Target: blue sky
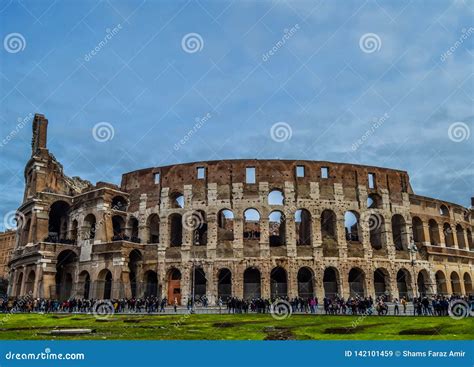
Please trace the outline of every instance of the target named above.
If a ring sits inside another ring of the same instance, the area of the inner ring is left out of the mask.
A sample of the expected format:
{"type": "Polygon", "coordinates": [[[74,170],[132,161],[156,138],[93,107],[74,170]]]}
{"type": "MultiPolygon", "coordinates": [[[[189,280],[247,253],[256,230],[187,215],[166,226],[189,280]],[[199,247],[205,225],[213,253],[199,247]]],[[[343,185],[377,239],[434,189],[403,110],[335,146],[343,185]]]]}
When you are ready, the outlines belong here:
{"type": "Polygon", "coordinates": [[[408,170],[415,193],[440,198],[468,206],[473,192],[474,121],[473,48],[474,42],[473,3],[458,1],[390,1],[278,1],[65,1],[61,2],[2,0],[0,4],[0,34],[3,46],[0,50],[0,158],[0,217],[19,206],[24,191],[23,168],[30,155],[31,125],[19,123],[38,111],[49,118],[49,149],[64,165],[66,174],[96,181],[120,183],[121,173],[141,168],[200,160],[240,158],[268,158],[325,160],[373,165],[408,170]],[[92,134],[95,127],[105,126],[105,136],[92,134]]]}

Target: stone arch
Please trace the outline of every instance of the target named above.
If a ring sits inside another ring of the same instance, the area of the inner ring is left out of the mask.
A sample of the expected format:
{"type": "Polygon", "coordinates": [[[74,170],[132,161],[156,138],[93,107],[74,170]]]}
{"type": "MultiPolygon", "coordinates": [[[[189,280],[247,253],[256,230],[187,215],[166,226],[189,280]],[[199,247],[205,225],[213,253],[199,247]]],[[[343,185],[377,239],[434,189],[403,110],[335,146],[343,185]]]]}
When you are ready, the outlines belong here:
{"type": "Polygon", "coordinates": [[[207,245],[208,237],[208,226],[207,221],[206,214],[203,210],[199,210],[192,213],[192,217],[187,219],[192,221],[191,226],[193,229],[193,245],[198,246],[203,246],[207,245]]]}
{"type": "Polygon", "coordinates": [[[365,273],[361,268],[355,267],[350,270],[348,278],[349,284],[350,296],[353,297],[358,296],[363,298],[366,294],[366,280],[365,273]]]}
{"type": "Polygon", "coordinates": [[[395,248],[398,251],[403,251],[408,249],[408,244],[406,240],[406,224],[405,220],[402,215],[396,214],[392,216],[391,224],[392,226],[392,237],[395,248]]]}
{"type": "Polygon", "coordinates": [[[440,271],[437,271],[435,275],[437,294],[443,295],[447,295],[448,293],[446,279],[446,277],[443,271],[439,270],[440,271]]]}
{"type": "Polygon", "coordinates": [[[325,209],[321,214],[321,236],[323,248],[323,256],[338,256],[339,250],[338,251],[337,230],[337,222],[336,215],[333,211],[329,209],[325,209]]]}
{"type": "Polygon", "coordinates": [[[437,222],[433,219],[430,219],[428,225],[429,223],[429,230],[430,238],[430,242],[432,246],[438,246],[440,243],[439,227],[437,222]]]}
{"type": "Polygon", "coordinates": [[[270,282],[271,298],[273,299],[279,297],[287,297],[287,280],[288,280],[286,271],[283,267],[277,266],[271,270],[270,277],[270,282]]]}
{"type": "Polygon", "coordinates": [[[367,208],[370,209],[381,209],[383,201],[381,196],[379,194],[375,193],[372,193],[368,195],[367,204],[367,208]]]}
{"type": "Polygon", "coordinates": [[[72,222],[71,227],[70,238],[73,244],[77,244],[78,236],[79,229],[78,222],[75,218],[72,222]]]}
{"type": "Polygon", "coordinates": [[[33,296],[36,274],[34,270],[30,270],[30,271],[28,274],[25,285],[25,294],[31,297],[32,296],[33,296]]]}
{"type": "Polygon", "coordinates": [[[199,300],[206,296],[207,288],[207,280],[205,272],[203,268],[198,266],[199,267],[193,267],[192,274],[192,281],[194,284],[194,294],[195,300],[199,300]]]}
{"type": "Polygon", "coordinates": [[[244,295],[244,299],[248,300],[252,299],[261,298],[261,274],[259,270],[255,267],[250,267],[245,270],[243,275],[244,285],[243,293],[244,295]]]}
{"type": "Polygon", "coordinates": [[[249,208],[244,211],[244,241],[255,240],[260,240],[260,214],[257,210],[253,208],[249,208]]]}
{"type": "Polygon", "coordinates": [[[272,247],[282,246],[286,244],[286,223],[284,214],[280,211],[272,211],[269,215],[269,245],[272,247]]]}
{"type": "Polygon", "coordinates": [[[285,200],[284,196],[283,191],[278,189],[275,189],[270,191],[267,198],[268,204],[269,205],[284,205],[284,200],[285,200]]]}
{"type": "Polygon", "coordinates": [[[305,209],[298,209],[295,213],[295,221],[296,243],[299,246],[310,246],[312,243],[312,220],[311,215],[309,211],[305,209]]]}
{"type": "Polygon", "coordinates": [[[225,302],[230,298],[232,297],[232,272],[227,268],[221,268],[218,273],[218,298],[225,302]]]}
{"type": "Polygon", "coordinates": [[[467,272],[465,272],[463,277],[465,292],[466,295],[471,295],[473,291],[472,282],[472,280],[470,274],[467,272]]]}
{"type": "Polygon", "coordinates": [[[459,249],[465,249],[466,247],[466,245],[464,235],[464,231],[463,227],[459,224],[457,224],[456,227],[456,233],[457,241],[459,249]]]}
{"type": "Polygon", "coordinates": [[[169,233],[170,243],[171,247],[178,247],[182,245],[183,241],[183,228],[182,217],[179,213],[174,213],[169,216],[169,233]]]}
{"type": "Polygon", "coordinates": [[[60,200],[55,202],[50,206],[48,224],[48,237],[45,242],[51,242],[56,243],[61,242],[62,244],[67,237],[67,233],[68,223],[69,217],[70,205],[64,201],[60,200]]]}
{"type": "Polygon", "coordinates": [[[368,228],[369,226],[369,236],[371,247],[375,250],[380,250],[386,247],[384,231],[385,227],[385,223],[383,215],[378,214],[371,214],[369,217],[368,228]]]}
{"type": "Polygon", "coordinates": [[[79,274],[79,278],[78,291],[81,292],[77,295],[81,298],[85,299],[89,299],[90,298],[91,280],[90,274],[85,270],[79,274]]]}
{"type": "Polygon", "coordinates": [[[168,304],[174,304],[176,299],[176,303],[180,305],[181,303],[182,292],[181,287],[181,282],[182,276],[180,270],[174,267],[173,267],[168,270],[167,274],[168,290],[168,304]]]}
{"type": "Polygon", "coordinates": [[[405,268],[401,268],[397,273],[397,286],[400,299],[401,298],[405,297],[407,300],[411,299],[412,295],[411,282],[411,276],[410,272],[406,269],[405,268]]]}
{"type": "Polygon", "coordinates": [[[119,215],[114,215],[113,217],[112,215],[112,220],[113,234],[112,241],[117,241],[126,239],[125,232],[125,221],[123,217],[119,215]]]}
{"type": "Polygon", "coordinates": [[[139,276],[143,262],[143,255],[139,250],[135,249],[130,252],[128,258],[129,278],[132,298],[140,297],[141,295],[140,283],[139,281],[140,277],[139,276]]]}
{"type": "Polygon", "coordinates": [[[91,240],[95,239],[96,235],[96,222],[97,224],[96,218],[94,214],[90,213],[84,219],[84,238],[87,239],[91,240]]]}
{"type": "Polygon", "coordinates": [[[412,223],[413,241],[416,243],[421,243],[425,242],[423,224],[422,220],[418,217],[416,216],[412,218],[412,223]]]}
{"type": "Polygon", "coordinates": [[[450,224],[446,222],[443,226],[443,230],[444,240],[446,247],[454,247],[454,240],[453,231],[450,224]]]}
{"type": "Polygon", "coordinates": [[[185,204],[184,195],[180,192],[175,192],[177,191],[170,193],[170,207],[173,208],[184,208],[185,204]]]}
{"type": "Polygon", "coordinates": [[[346,240],[353,242],[360,242],[360,216],[358,212],[353,210],[345,211],[344,218],[345,230],[346,240]]]}
{"type": "Polygon", "coordinates": [[[472,237],[472,233],[470,229],[466,229],[467,240],[468,248],[472,251],[474,251],[474,245],[472,237]]]}
{"type": "Polygon", "coordinates": [[[431,287],[431,283],[429,274],[427,270],[423,269],[418,272],[417,281],[418,290],[418,294],[423,297],[428,295],[432,292],[431,287]]]}
{"type": "Polygon", "coordinates": [[[374,272],[374,288],[375,296],[377,297],[388,296],[391,294],[390,281],[390,275],[388,271],[384,268],[377,268],[374,272]]]}
{"type": "Polygon", "coordinates": [[[104,299],[111,299],[112,297],[112,293],[113,277],[111,272],[109,269],[105,268],[100,271],[98,275],[97,282],[97,297],[104,299]]]}
{"type": "Polygon", "coordinates": [[[441,206],[440,204],[439,211],[440,215],[443,216],[449,217],[450,213],[449,215],[449,209],[446,205],[442,204],[441,206]]]}
{"type": "Polygon", "coordinates": [[[160,221],[159,216],[155,213],[154,213],[149,216],[147,221],[148,235],[148,243],[151,244],[155,244],[160,242],[160,221]]]}
{"type": "Polygon", "coordinates": [[[227,209],[221,209],[218,213],[217,217],[218,225],[218,242],[227,241],[234,241],[234,214],[231,210],[227,209]]]}
{"type": "Polygon", "coordinates": [[[301,267],[298,272],[297,276],[298,286],[298,296],[302,298],[310,298],[314,297],[314,274],[311,268],[307,267],[301,267]]]}
{"type": "Polygon", "coordinates": [[[323,286],[326,298],[332,298],[340,294],[340,278],[338,270],[334,267],[328,267],[324,270],[323,281],[323,286]]]}
{"type": "Polygon", "coordinates": [[[70,298],[72,293],[73,283],[73,275],[77,266],[78,262],[78,256],[74,251],[70,250],[64,250],[58,254],[57,259],[56,267],[55,286],[55,292],[51,292],[52,294],[56,294],[57,299],[62,300],[66,300],[70,298]]]}
{"type": "Polygon", "coordinates": [[[462,295],[462,291],[460,278],[458,273],[456,271],[452,271],[450,275],[450,278],[452,293],[456,295],[462,295]]]}
{"type": "Polygon", "coordinates": [[[150,297],[157,296],[158,294],[158,277],[157,272],[156,272],[152,270],[147,270],[144,275],[145,285],[145,289],[144,296],[146,297],[150,297]]]}
{"type": "Polygon", "coordinates": [[[130,241],[135,243],[139,243],[142,241],[139,237],[139,221],[136,217],[132,216],[128,219],[127,228],[127,235],[130,239],[130,241]]]}
{"type": "Polygon", "coordinates": [[[128,203],[128,202],[124,197],[120,195],[117,195],[113,197],[111,203],[111,208],[112,210],[123,211],[127,211],[128,203]]]}

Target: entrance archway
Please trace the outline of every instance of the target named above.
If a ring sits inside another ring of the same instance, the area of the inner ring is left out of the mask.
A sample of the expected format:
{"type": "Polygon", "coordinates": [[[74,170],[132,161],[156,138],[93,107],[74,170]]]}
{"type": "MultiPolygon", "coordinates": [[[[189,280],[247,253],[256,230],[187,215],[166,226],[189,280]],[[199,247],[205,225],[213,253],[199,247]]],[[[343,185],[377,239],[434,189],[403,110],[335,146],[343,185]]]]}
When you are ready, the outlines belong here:
{"type": "Polygon", "coordinates": [[[287,275],[286,270],[281,267],[275,267],[271,272],[270,276],[271,296],[272,299],[278,297],[287,297],[287,275]]]}
{"type": "Polygon", "coordinates": [[[329,267],[325,269],[323,279],[323,285],[325,293],[325,297],[327,298],[331,298],[336,297],[339,293],[339,277],[338,272],[335,268],[331,267],[329,267]]]}
{"type": "Polygon", "coordinates": [[[76,254],[70,250],[65,250],[58,255],[56,267],[55,286],[56,286],[55,293],[57,298],[62,301],[69,299],[71,295],[73,283],[72,278],[78,259],[76,254]]]}
{"type": "Polygon", "coordinates": [[[460,277],[459,277],[458,273],[453,271],[450,276],[451,283],[452,293],[457,295],[461,295],[462,292],[461,287],[460,277]]]}
{"type": "Polygon", "coordinates": [[[377,297],[388,296],[390,293],[389,286],[390,288],[390,278],[389,274],[387,270],[383,268],[379,268],[374,271],[374,286],[375,296],[377,297]]]}
{"type": "Polygon", "coordinates": [[[431,291],[429,287],[429,276],[426,270],[421,270],[418,274],[417,279],[418,294],[422,297],[427,296],[431,291]]]}
{"type": "Polygon", "coordinates": [[[412,296],[411,291],[411,277],[409,272],[405,269],[400,269],[397,273],[397,286],[399,295],[399,299],[404,297],[409,300],[412,296]]]}
{"type": "Polygon", "coordinates": [[[169,305],[174,304],[176,298],[176,300],[177,304],[181,305],[181,273],[178,269],[174,268],[169,271],[168,276],[168,303],[169,305]]]}
{"type": "Polygon", "coordinates": [[[310,268],[306,267],[303,267],[299,269],[297,277],[298,283],[298,293],[299,297],[304,298],[311,298],[314,296],[313,275],[313,274],[310,268]]]}
{"type": "Polygon", "coordinates": [[[111,299],[112,293],[112,281],[113,279],[112,274],[109,269],[104,269],[99,273],[98,278],[98,284],[97,295],[100,299],[101,296],[104,299],[111,299]]]}
{"type": "Polygon", "coordinates": [[[357,296],[362,297],[366,296],[365,295],[365,274],[361,269],[357,268],[352,268],[349,273],[349,280],[350,296],[353,297],[357,296]]]}
{"type": "Polygon", "coordinates": [[[465,294],[469,296],[470,295],[471,295],[473,290],[472,287],[472,283],[471,276],[466,272],[463,277],[464,282],[465,294]]]}
{"type": "Polygon", "coordinates": [[[256,268],[247,268],[244,273],[244,299],[248,300],[252,299],[261,298],[261,276],[260,271],[256,268]]]}
{"type": "Polygon", "coordinates": [[[158,280],[157,273],[154,271],[150,270],[145,273],[145,291],[144,296],[147,297],[157,296],[158,292],[158,280]]]}
{"type": "Polygon", "coordinates": [[[79,292],[79,297],[81,297],[85,299],[89,299],[90,293],[90,283],[91,281],[89,273],[86,271],[82,271],[79,276],[79,280],[78,289],[82,290],[82,294],[80,293],[79,292]]]}
{"type": "Polygon", "coordinates": [[[224,268],[219,271],[218,280],[218,298],[219,298],[224,302],[231,297],[232,297],[232,275],[230,270],[226,268],[224,268]]]}
{"type": "Polygon", "coordinates": [[[435,275],[437,291],[438,294],[443,295],[447,295],[447,287],[445,274],[440,270],[435,275]]]}
{"type": "Polygon", "coordinates": [[[195,300],[199,300],[206,296],[207,281],[204,270],[199,267],[195,267],[197,268],[194,268],[193,276],[194,280],[194,294],[195,300]]]}

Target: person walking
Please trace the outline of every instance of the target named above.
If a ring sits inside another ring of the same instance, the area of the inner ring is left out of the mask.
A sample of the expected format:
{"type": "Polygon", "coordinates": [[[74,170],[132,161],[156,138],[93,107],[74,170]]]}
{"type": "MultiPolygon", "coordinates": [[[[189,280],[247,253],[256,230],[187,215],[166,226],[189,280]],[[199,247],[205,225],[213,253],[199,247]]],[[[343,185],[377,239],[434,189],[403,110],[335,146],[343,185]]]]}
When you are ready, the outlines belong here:
{"type": "Polygon", "coordinates": [[[399,302],[397,298],[395,298],[394,303],[394,315],[399,315],[399,302]]]}

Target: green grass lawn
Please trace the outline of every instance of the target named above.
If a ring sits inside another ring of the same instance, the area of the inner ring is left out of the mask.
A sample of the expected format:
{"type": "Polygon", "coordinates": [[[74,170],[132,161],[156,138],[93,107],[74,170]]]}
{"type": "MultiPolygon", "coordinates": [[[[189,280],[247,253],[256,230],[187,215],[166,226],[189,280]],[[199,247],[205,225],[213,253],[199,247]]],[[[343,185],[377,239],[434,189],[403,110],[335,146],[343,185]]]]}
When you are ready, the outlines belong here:
{"type": "Polygon", "coordinates": [[[163,315],[143,315],[139,316],[115,315],[106,321],[98,321],[91,315],[63,315],[16,314],[12,315],[0,315],[0,339],[19,340],[63,340],[70,339],[103,340],[107,339],[144,340],[262,340],[321,340],[334,339],[357,340],[388,340],[411,339],[440,340],[474,340],[474,317],[459,320],[454,320],[448,317],[378,317],[293,315],[287,319],[279,321],[274,319],[269,315],[163,315]],[[52,329],[87,328],[95,330],[92,334],[76,336],[53,336],[48,334],[52,329]]]}

